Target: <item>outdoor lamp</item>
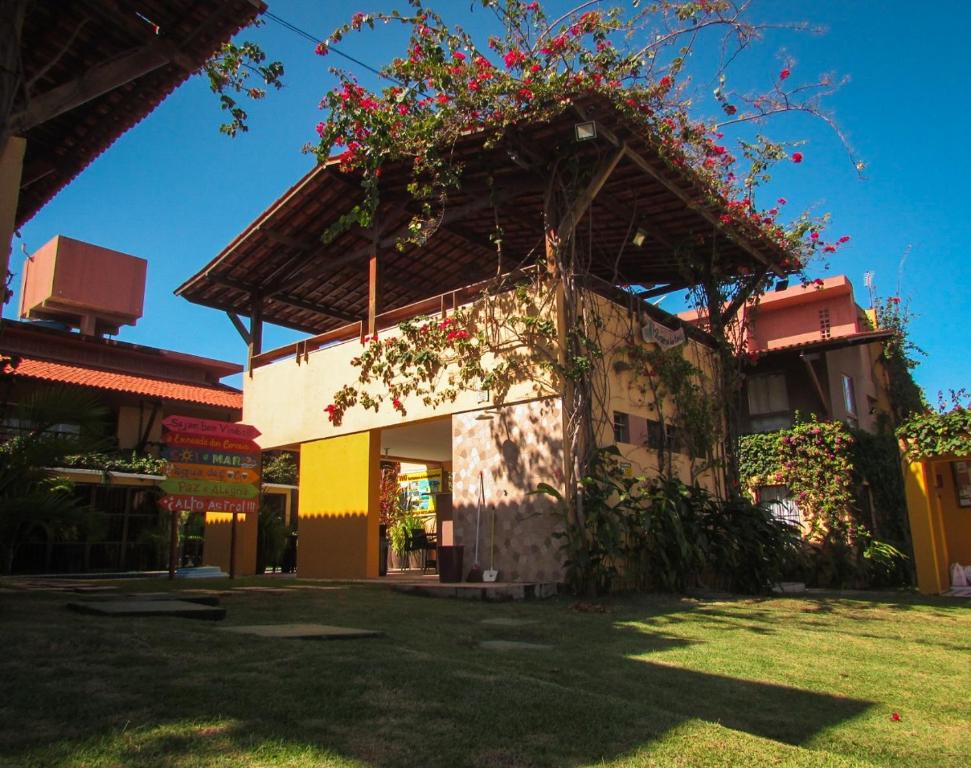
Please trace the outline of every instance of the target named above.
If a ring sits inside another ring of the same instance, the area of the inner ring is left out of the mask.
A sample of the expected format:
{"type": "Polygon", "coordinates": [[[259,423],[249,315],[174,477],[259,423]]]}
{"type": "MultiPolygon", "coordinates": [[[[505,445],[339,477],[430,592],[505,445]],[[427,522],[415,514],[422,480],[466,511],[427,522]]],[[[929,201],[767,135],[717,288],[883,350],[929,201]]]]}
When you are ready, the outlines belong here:
{"type": "Polygon", "coordinates": [[[575,138],[577,142],[585,141],[597,138],[597,131],[595,121],[587,121],[585,122],[575,124],[575,138]]]}
{"type": "Polygon", "coordinates": [[[647,236],[647,232],[642,228],[638,228],[635,232],[632,238],[632,241],[635,246],[639,247],[643,246],[643,245],[646,240],[647,236]]]}

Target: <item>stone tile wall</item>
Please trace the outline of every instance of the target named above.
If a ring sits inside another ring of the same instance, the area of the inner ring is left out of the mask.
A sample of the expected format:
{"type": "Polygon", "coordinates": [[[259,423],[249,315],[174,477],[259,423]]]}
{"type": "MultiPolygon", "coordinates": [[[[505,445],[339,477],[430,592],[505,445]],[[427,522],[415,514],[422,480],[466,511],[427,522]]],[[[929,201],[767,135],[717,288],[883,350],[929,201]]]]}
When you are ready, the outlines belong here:
{"type": "Polygon", "coordinates": [[[489,568],[493,518],[495,514],[495,563],[501,581],[527,581],[558,582],[563,580],[561,541],[552,535],[562,527],[562,517],[548,496],[528,494],[542,481],[562,490],[563,478],[562,402],[557,396],[488,410],[495,415],[489,420],[476,420],[481,411],[454,415],[452,420],[454,543],[464,545],[464,572],[468,572],[474,561],[476,533],[476,514],[480,492],[480,477],[486,503],[482,509],[479,537],[479,563],[483,569],[489,568]]]}

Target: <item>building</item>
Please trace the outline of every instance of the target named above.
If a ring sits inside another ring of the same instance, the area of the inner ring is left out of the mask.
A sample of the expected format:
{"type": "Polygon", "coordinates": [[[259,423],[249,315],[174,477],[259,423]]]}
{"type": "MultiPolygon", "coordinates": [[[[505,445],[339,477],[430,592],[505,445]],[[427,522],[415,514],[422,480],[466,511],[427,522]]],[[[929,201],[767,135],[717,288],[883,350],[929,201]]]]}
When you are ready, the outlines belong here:
{"type": "MultiPolygon", "coordinates": [[[[21,570],[65,571],[157,568],[165,550],[160,542],[156,552],[139,540],[154,535],[159,519],[155,503],[163,419],[174,414],[238,422],[242,411],[241,392],[220,380],[243,371],[240,365],[174,351],[128,343],[106,337],[141,317],[146,265],[141,259],[57,235],[29,258],[24,267],[19,321],[4,320],[0,333],[0,355],[14,359],[16,366],[0,379],[0,425],[5,437],[31,427],[17,422],[13,406],[34,391],[58,385],[90,393],[109,409],[110,415],[103,455],[58,471],[78,484],[78,494],[108,515],[107,531],[97,541],[68,543],[40,540],[22,547],[15,566],[21,570]]],[[[77,426],[66,422],[58,428],[69,433],[77,426]]]]}
{"type": "Polygon", "coordinates": [[[436,528],[442,544],[464,547],[466,569],[475,557],[487,567],[494,543],[494,565],[506,580],[561,581],[560,517],[550,500],[532,493],[541,482],[562,490],[574,470],[569,444],[575,425],[568,414],[576,394],[570,382],[549,373],[571,354],[566,302],[551,255],[553,238],[584,238],[580,245],[591,259],[575,298],[595,320],[601,364],[592,396],[598,402],[591,438],[599,445],[618,444],[631,471],[657,472],[662,444],[679,471],[715,488],[719,481],[703,459],[681,451],[678,418],[670,403],[655,396],[644,356],[657,351],[661,339],[689,360],[700,391],[710,392],[713,355],[708,335],[651,306],[649,298],[685,287],[684,252],[701,248],[707,260],[715,246],[729,269],[779,263],[779,246],[727,228],[709,208],[692,174],[662,161],[651,138],[638,133],[604,100],[595,99],[547,123],[519,126],[516,139],[486,146],[481,135],[469,134],[455,151],[466,162],[463,185],[421,242],[398,248],[412,218],[399,168],[384,169],[384,201],[372,232],[355,227],[324,245],[321,238],[360,198],[359,181],[332,162],[314,168],[176,291],[186,299],[227,312],[250,350],[244,382],[244,420],[259,427],[263,449],[289,448],[300,451],[300,577],[372,577],[378,575],[378,489],[382,457],[447,470],[436,528]],[[433,374],[442,377],[420,392],[398,379],[361,384],[362,357],[376,359],[401,343],[420,345],[423,332],[435,338],[433,374]],[[545,180],[522,169],[525,146],[538,166],[566,156],[589,172],[555,232],[556,211],[544,206],[545,180]],[[306,338],[273,351],[261,348],[262,326],[267,321],[307,333],[306,338]],[[488,376],[468,364],[477,353],[468,336],[485,332],[488,376]],[[619,283],[640,286],[639,292],[618,289],[619,283]],[[501,244],[494,240],[498,220],[502,229],[501,244]],[[385,407],[360,407],[381,398],[385,407]]]}

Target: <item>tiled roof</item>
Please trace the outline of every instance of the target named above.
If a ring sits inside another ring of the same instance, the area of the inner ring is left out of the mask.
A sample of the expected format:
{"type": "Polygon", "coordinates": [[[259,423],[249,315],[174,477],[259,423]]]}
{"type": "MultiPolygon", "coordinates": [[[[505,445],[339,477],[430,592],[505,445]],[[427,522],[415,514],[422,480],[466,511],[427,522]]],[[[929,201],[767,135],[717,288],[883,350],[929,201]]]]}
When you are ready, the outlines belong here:
{"type": "Polygon", "coordinates": [[[242,409],[242,393],[225,385],[204,385],[176,382],[148,376],[122,373],[25,357],[21,359],[13,374],[15,376],[86,387],[135,394],[165,400],[188,402],[233,409],[242,409]]]}
{"type": "Polygon", "coordinates": [[[842,336],[835,336],[828,339],[819,339],[808,341],[796,342],[755,350],[761,355],[797,350],[812,350],[821,351],[883,341],[892,338],[896,332],[887,328],[860,332],[842,336]]]}

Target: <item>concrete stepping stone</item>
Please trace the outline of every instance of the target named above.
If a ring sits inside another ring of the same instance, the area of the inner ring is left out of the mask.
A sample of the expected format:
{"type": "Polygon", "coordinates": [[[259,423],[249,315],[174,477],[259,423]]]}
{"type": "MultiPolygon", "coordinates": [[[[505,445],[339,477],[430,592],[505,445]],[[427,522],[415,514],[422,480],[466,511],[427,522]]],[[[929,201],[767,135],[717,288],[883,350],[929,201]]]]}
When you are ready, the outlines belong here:
{"type": "Polygon", "coordinates": [[[311,590],[332,591],[345,590],[349,588],[346,586],[326,586],[318,585],[298,584],[294,584],[287,588],[290,589],[306,589],[311,590]]]}
{"type": "Polygon", "coordinates": [[[480,623],[486,625],[506,627],[518,627],[530,625],[538,623],[534,620],[509,618],[503,617],[496,617],[494,618],[483,619],[480,623]]]}
{"type": "Polygon", "coordinates": [[[270,638],[297,639],[351,639],[380,637],[383,633],[372,630],[316,624],[272,624],[268,625],[253,625],[226,627],[219,628],[224,631],[270,638]]]}
{"type": "Polygon", "coordinates": [[[290,593],[290,588],[257,586],[235,587],[232,591],[238,593],[279,594],[283,594],[290,593]]]}
{"type": "Polygon", "coordinates": [[[538,650],[545,651],[552,650],[554,646],[545,644],[503,640],[490,640],[480,642],[479,647],[489,650],[504,651],[527,650],[538,650]]]}
{"type": "Polygon", "coordinates": [[[82,613],[107,616],[127,617],[165,616],[214,620],[222,620],[226,614],[225,608],[205,605],[181,600],[157,599],[123,599],[119,600],[104,600],[67,603],[67,608],[82,613]]]}

